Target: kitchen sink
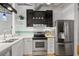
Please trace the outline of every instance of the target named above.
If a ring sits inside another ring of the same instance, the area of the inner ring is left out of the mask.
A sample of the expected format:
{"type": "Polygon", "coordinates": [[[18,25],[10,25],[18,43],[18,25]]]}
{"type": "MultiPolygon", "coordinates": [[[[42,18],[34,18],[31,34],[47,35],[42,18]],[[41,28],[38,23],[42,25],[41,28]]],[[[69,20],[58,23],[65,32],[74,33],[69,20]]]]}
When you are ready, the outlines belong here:
{"type": "Polygon", "coordinates": [[[15,41],[16,40],[18,39],[11,39],[9,40],[4,41],[1,43],[10,43],[15,41]]]}

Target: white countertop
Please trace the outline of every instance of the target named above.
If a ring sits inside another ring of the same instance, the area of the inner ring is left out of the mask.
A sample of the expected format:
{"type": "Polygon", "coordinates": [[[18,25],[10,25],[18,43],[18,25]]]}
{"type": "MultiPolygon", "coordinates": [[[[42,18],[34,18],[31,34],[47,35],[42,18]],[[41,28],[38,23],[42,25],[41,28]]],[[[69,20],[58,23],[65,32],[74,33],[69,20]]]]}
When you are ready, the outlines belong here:
{"type": "Polygon", "coordinates": [[[1,43],[2,41],[6,41],[4,40],[0,40],[0,53],[5,52],[3,51],[17,43],[19,41],[23,39],[24,38],[33,38],[33,36],[14,36],[16,37],[12,37],[6,38],[6,40],[13,39],[18,39],[13,42],[9,43],[1,43]]]}
{"type": "Polygon", "coordinates": [[[24,38],[32,38],[34,36],[16,36],[14,37],[10,37],[5,39],[7,40],[0,40],[0,56],[2,52],[3,54],[4,50],[7,50],[5,49],[9,48],[15,44],[19,41],[24,38]],[[1,42],[5,41],[11,39],[18,39],[13,42],[9,43],[3,43],[1,42]]]}

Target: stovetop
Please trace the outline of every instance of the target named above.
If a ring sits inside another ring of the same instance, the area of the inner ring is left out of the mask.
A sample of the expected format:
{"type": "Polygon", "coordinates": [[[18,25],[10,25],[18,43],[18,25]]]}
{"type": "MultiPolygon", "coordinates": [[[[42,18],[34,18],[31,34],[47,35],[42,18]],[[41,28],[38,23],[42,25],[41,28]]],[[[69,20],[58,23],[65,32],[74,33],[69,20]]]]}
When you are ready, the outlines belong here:
{"type": "Polygon", "coordinates": [[[47,37],[45,37],[45,34],[34,34],[33,40],[47,40],[47,37]]]}

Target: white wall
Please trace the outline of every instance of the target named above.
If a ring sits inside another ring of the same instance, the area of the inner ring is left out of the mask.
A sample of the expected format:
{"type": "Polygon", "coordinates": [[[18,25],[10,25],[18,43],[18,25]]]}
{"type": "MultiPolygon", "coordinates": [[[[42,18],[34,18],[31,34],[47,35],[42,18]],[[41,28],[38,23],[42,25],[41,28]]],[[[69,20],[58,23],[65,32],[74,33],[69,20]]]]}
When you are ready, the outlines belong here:
{"type": "Polygon", "coordinates": [[[53,23],[55,24],[56,19],[57,20],[61,20],[63,16],[62,15],[62,10],[55,10],[54,8],[53,13],[53,23]]]}
{"type": "Polygon", "coordinates": [[[74,51],[74,55],[77,55],[77,51],[79,38],[79,20],[78,15],[79,17],[78,12],[78,4],[75,4],[75,9],[74,7],[75,11],[75,15],[74,28],[74,39],[75,43],[74,41],[74,48],[75,46],[74,51]]]}
{"type": "Polygon", "coordinates": [[[19,21],[19,17],[17,16],[22,15],[24,16],[24,24],[26,27],[26,21],[27,17],[26,12],[27,9],[33,9],[33,6],[15,6],[16,10],[17,10],[17,14],[15,19],[16,19],[17,22],[16,23],[17,26],[19,24],[18,19],[19,21]]]}
{"type": "MultiPolygon", "coordinates": [[[[78,20],[79,20],[79,8],[78,8],[78,20]]],[[[78,21],[78,29],[79,29],[79,21],[78,21]]],[[[79,35],[79,30],[78,30],[78,35],[79,35]]],[[[79,43],[79,40],[78,40],[78,43],[79,43]]],[[[79,39],[79,36],[78,36],[79,39]]],[[[78,45],[79,45],[79,44],[78,45]]]]}
{"type": "Polygon", "coordinates": [[[69,5],[65,8],[63,10],[62,19],[69,20],[67,19],[74,20],[75,18],[75,13],[74,8],[74,4],[71,4],[69,5]]]}
{"type": "Polygon", "coordinates": [[[8,21],[3,21],[3,15],[4,14],[0,13],[0,34],[3,34],[4,32],[8,34],[11,34],[11,30],[12,22],[12,18],[11,14],[6,14],[7,20],[8,21]]]}
{"type": "Polygon", "coordinates": [[[15,20],[15,24],[16,24],[16,30],[18,29],[18,27],[21,27],[21,30],[22,28],[26,28],[26,26],[27,24],[26,24],[27,22],[26,20],[27,20],[27,15],[26,15],[27,14],[26,11],[27,9],[33,9],[33,6],[17,6],[17,5],[15,7],[17,11],[17,14],[15,15],[15,19],[17,19],[15,20]],[[19,19],[19,15],[21,15],[24,16],[24,20],[23,21],[20,21],[20,19],[19,19]],[[22,27],[21,26],[22,26],[22,27]]]}
{"type": "MultiPolygon", "coordinates": [[[[78,36],[79,34],[79,4],[77,8],[78,11],[77,12],[78,24],[78,36]]],[[[78,46],[79,44],[79,35],[78,37],[78,46]]]]}
{"type": "Polygon", "coordinates": [[[31,32],[27,32],[28,28],[27,27],[27,23],[26,25],[27,21],[26,22],[27,18],[27,15],[26,10],[29,9],[34,9],[34,7],[32,6],[19,6],[16,4],[15,3],[15,7],[17,11],[17,14],[15,16],[15,30],[16,32],[19,31],[22,33],[18,35],[27,35],[25,34],[31,35],[33,33],[31,32]],[[20,15],[24,16],[24,20],[20,20],[18,16],[20,15]]]}
{"type": "Polygon", "coordinates": [[[72,4],[74,3],[70,4],[59,10],[55,10],[54,8],[54,16],[53,14],[54,18],[54,21],[59,20],[74,20],[75,19],[75,15],[74,4],[72,4]]]}

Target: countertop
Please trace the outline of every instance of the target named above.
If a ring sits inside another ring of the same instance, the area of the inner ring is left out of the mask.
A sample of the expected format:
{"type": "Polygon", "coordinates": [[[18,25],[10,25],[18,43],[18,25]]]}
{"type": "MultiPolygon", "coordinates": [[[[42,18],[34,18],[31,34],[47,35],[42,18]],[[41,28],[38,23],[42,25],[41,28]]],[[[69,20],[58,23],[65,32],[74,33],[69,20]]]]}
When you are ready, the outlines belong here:
{"type": "MultiPolygon", "coordinates": [[[[22,39],[27,38],[33,38],[33,36],[14,36],[16,37],[12,37],[6,38],[6,40],[13,39],[18,39],[13,42],[9,43],[1,43],[2,41],[6,41],[4,40],[0,40],[0,56],[4,51],[5,50],[11,47],[22,39]]],[[[50,38],[49,36],[48,38],[50,38]]]]}
{"type": "Polygon", "coordinates": [[[25,38],[32,38],[34,36],[16,36],[14,37],[10,37],[5,39],[7,40],[0,40],[0,56],[3,52],[4,53],[5,50],[11,47],[22,39],[25,38]],[[3,43],[1,42],[5,41],[11,39],[18,39],[13,42],[9,43],[3,43]]]}

